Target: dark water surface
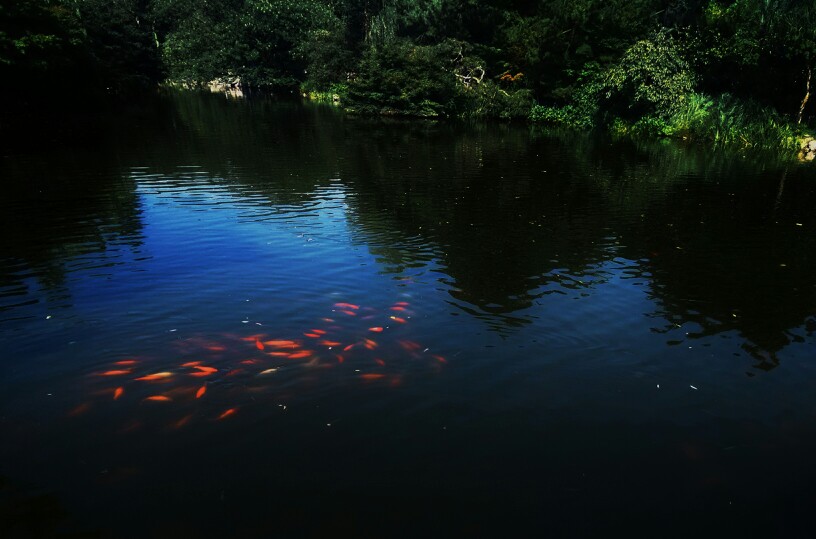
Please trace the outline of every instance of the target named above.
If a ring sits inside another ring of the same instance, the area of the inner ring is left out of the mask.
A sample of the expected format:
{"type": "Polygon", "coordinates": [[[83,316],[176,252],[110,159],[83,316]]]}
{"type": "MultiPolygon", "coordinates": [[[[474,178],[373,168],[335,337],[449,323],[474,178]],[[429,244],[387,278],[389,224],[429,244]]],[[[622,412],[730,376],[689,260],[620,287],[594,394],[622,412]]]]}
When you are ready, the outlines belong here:
{"type": "Polygon", "coordinates": [[[463,125],[344,117],[330,108],[261,100],[230,102],[214,96],[168,96],[146,109],[126,112],[67,137],[18,142],[0,150],[0,537],[38,537],[571,536],[813,536],[816,496],[816,179],[813,169],[671,146],[642,147],[583,135],[556,135],[504,124],[463,125]]]}

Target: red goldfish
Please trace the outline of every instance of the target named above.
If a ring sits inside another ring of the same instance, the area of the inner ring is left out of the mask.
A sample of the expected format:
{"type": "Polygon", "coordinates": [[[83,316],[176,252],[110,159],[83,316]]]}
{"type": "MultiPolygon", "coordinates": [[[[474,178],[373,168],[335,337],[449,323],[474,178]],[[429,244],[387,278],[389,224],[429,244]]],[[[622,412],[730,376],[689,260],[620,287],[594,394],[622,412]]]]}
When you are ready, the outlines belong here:
{"type": "Polygon", "coordinates": [[[141,381],[150,381],[168,378],[172,376],[172,372],[160,372],[154,374],[148,375],[141,377],[135,379],[141,381]]]}
{"type": "Polygon", "coordinates": [[[264,344],[274,347],[279,348],[288,348],[286,347],[293,348],[299,346],[298,342],[290,340],[271,340],[269,341],[265,341],[264,344]]]}
{"type": "Polygon", "coordinates": [[[237,410],[237,408],[230,408],[222,413],[217,419],[222,420],[234,414],[237,410]]]}
{"type": "Polygon", "coordinates": [[[101,376],[117,376],[122,375],[129,374],[133,371],[129,370],[110,370],[98,374],[101,376]]]}

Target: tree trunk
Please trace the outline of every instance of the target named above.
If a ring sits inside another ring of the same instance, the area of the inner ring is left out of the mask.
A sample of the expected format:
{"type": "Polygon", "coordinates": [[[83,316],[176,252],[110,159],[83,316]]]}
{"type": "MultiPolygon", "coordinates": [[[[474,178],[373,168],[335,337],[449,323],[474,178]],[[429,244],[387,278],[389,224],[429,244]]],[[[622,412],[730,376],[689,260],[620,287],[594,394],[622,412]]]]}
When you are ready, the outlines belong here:
{"type": "Polygon", "coordinates": [[[805,95],[801,103],[799,111],[797,120],[797,124],[801,124],[802,119],[805,108],[810,96],[810,86],[812,73],[812,69],[809,65],[807,71],[806,91],[805,95]]]}

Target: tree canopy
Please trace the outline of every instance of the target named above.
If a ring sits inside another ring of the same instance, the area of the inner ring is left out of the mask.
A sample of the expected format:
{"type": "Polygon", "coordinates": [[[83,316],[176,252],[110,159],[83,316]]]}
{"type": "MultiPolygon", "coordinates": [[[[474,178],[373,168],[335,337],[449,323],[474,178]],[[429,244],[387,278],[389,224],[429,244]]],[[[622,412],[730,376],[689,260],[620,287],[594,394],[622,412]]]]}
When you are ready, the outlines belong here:
{"type": "Polygon", "coordinates": [[[634,121],[645,116],[662,121],[679,111],[680,105],[704,96],[713,103],[723,97],[748,102],[792,120],[812,119],[815,110],[808,96],[816,61],[816,0],[460,0],[1,0],[0,5],[0,75],[5,81],[60,89],[72,85],[118,94],[146,88],[164,80],[196,85],[215,80],[240,80],[242,85],[281,91],[330,91],[341,95],[349,107],[362,111],[427,115],[527,116],[535,102],[544,107],[538,116],[599,123],[610,114],[634,121]]]}

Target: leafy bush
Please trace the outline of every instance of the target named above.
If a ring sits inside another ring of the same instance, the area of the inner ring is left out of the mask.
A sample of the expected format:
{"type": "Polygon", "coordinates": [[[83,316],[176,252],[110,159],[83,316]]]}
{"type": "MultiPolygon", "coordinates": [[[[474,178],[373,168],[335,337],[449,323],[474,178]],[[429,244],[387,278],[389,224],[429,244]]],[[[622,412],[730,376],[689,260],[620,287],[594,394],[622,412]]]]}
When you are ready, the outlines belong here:
{"type": "Polygon", "coordinates": [[[534,101],[532,91],[524,89],[504,90],[496,83],[490,80],[484,80],[483,82],[472,87],[467,87],[460,85],[459,90],[466,104],[464,110],[460,112],[460,116],[464,116],[477,118],[482,117],[509,119],[527,118],[534,101]]]}
{"type": "Polygon", "coordinates": [[[451,53],[443,46],[419,46],[407,40],[397,40],[387,47],[371,47],[364,53],[355,78],[349,85],[347,104],[353,111],[422,116],[440,116],[448,109],[455,109],[456,83],[455,77],[446,69],[451,53]]]}
{"type": "Polygon", "coordinates": [[[694,89],[695,76],[690,66],[682,56],[679,47],[672,37],[666,33],[657,33],[649,39],[639,41],[627,50],[619,61],[603,73],[601,80],[601,95],[606,109],[621,117],[630,118],[638,118],[648,115],[667,117],[682,107],[683,103],[694,89]]]}
{"type": "Polygon", "coordinates": [[[573,128],[584,129],[592,127],[593,123],[592,117],[584,114],[574,105],[568,105],[561,107],[555,107],[539,105],[534,105],[530,111],[529,115],[529,119],[534,122],[561,126],[573,128]]]}

